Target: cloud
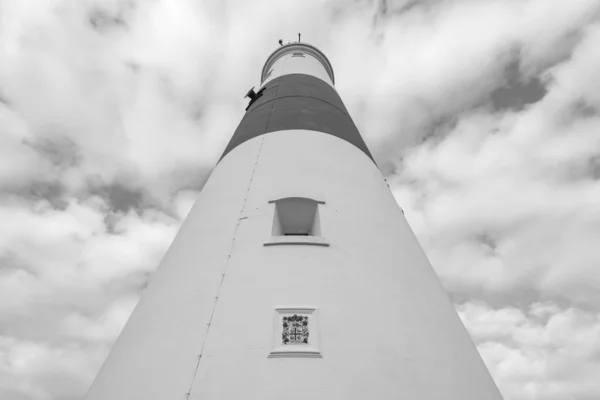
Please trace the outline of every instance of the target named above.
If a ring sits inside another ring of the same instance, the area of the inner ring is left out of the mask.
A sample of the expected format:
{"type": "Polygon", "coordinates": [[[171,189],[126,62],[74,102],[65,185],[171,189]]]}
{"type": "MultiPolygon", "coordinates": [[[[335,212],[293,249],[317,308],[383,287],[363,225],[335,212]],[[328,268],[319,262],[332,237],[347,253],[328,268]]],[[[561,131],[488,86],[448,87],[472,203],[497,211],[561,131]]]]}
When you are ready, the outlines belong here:
{"type": "MultiPolygon", "coordinates": [[[[43,12],[31,13],[31,7],[6,5],[20,24],[9,24],[3,33],[5,56],[0,74],[0,86],[10,102],[7,111],[9,121],[3,127],[14,151],[5,168],[7,175],[14,170],[27,171],[41,182],[58,182],[73,192],[85,191],[91,178],[106,183],[115,181],[149,189],[151,195],[163,201],[181,186],[201,187],[204,175],[217,158],[212,142],[219,146],[228,139],[213,122],[209,131],[202,122],[195,121],[194,114],[201,103],[202,86],[210,77],[207,70],[213,67],[201,60],[210,57],[210,46],[202,45],[211,35],[201,29],[203,25],[198,13],[166,6],[162,3],[126,17],[111,17],[110,3],[46,2],[38,5],[43,12]],[[51,168],[30,160],[32,152],[21,147],[32,147],[51,168]],[[189,30],[169,29],[180,17],[188,18],[181,26],[189,30]],[[115,27],[109,23],[110,18],[121,18],[123,22],[115,27]],[[104,15],[102,22],[88,23],[99,15],[104,15]],[[76,154],[76,158],[64,157],[68,152],[76,154]],[[204,140],[211,134],[214,140],[204,140]]],[[[233,109],[224,109],[220,116],[225,117],[233,109]]]]}
{"type": "Polygon", "coordinates": [[[111,211],[102,199],[93,196],[84,202],[70,202],[64,210],[55,210],[49,202],[39,201],[25,203],[18,199],[1,202],[0,255],[0,351],[1,369],[0,392],[22,391],[32,398],[58,398],[69,393],[74,397],[86,388],[137,302],[138,294],[167,248],[178,226],[178,220],[147,208],[141,215],[132,210],[126,214],[111,211]]]}
{"type": "Polygon", "coordinates": [[[312,1],[293,2],[85,0],[0,1],[0,392],[0,397],[12,400],[75,399],[84,393],[130,313],[244,112],[244,92],[257,83],[264,59],[277,45],[277,40],[292,41],[298,36],[324,50],[335,68],[336,86],[448,291],[507,400],[530,399],[596,398],[600,393],[596,380],[599,288],[598,255],[600,185],[599,122],[600,96],[593,83],[599,81],[600,4],[597,0],[563,1],[534,0],[312,1]]]}
{"type": "MultiPolygon", "coordinates": [[[[568,57],[574,46],[574,39],[599,6],[595,1],[578,2],[569,6],[559,2],[552,3],[537,1],[443,1],[417,3],[406,12],[390,13],[382,18],[374,29],[380,38],[378,45],[366,51],[359,75],[338,79],[340,92],[344,93],[351,111],[370,145],[375,147],[375,154],[385,162],[398,149],[418,143],[425,137],[445,133],[435,128],[446,121],[454,119],[464,111],[486,103],[493,91],[507,84],[505,70],[516,63],[520,66],[518,72],[526,80],[568,57]]],[[[356,10],[351,21],[363,29],[353,28],[349,40],[366,49],[373,41],[364,39],[373,29],[362,16],[366,10],[356,10]]],[[[351,60],[356,53],[354,47],[340,46],[334,49],[334,61],[339,51],[345,51],[344,59],[351,60]]],[[[340,34],[347,35],[351,29],[342,29],[340,34]]],[[[369,3],[359,2],[366,9],[369,3]]]]}
{"type": "Polygon", "coordinates": [[[449,269],[440,271],[450,285],[482,285],[492,291],[506,291],[517,285],[532,286],[545,294],[565,296],[572,300],[591,303],[597,302],[600,277],[594,269],[599,260],[593,240],[600,224],[596,210],[600,194],[600,186],[595,165],[598,155],[600,119],[596,114],[581,116],[572,110],[578,100],[595,108],[600,105],[595,94],[589,92],[581,82],[598,80],[593,65],[599,65],[600,60],[589,48],[600,40],[600,26],[594,26],[587,31],[569,60],[545,71],[546,79],[550,80],[548,95],[520,112],[496,113],[486,109],[478,109],[462,114],[456,125],[442,141],[431,141],[411,150],[404,159],[403,170],[398,179],[408,184],[409,188],[401,186],[396,193],[399,202],[419,216],[413,227],[428,237],[432,263],[449,269]]]}
{"type": "Polygon", "coordinates": [[[600,364],[598,356],[600,352],[600,313],[569,308],[563,309],[552,303],[533,303],[525,312],[519,309],[511,308],[494,309],[483,303],[464,303],[456,308],[501,389],[505,398],[513,400],[538,398],[549,399],[563,399],[567,398],[588,399],[596,399],[600,391],[597,374],[600,364]]]}

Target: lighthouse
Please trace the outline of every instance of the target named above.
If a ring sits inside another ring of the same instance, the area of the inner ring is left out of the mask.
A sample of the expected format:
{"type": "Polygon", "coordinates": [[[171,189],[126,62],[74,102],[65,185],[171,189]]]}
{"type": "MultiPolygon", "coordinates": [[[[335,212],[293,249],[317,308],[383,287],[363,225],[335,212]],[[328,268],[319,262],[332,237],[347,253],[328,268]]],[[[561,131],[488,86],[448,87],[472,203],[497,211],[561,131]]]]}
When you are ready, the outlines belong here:
{"type": "Polygon", "coordinates": [[[249,90],[247,110],[203,189],[88,392],[86,400],[192,400],[219,399],[301,400],[312,399],[498,400],[502,397],[399,207],[335,87],[335,74],[325,54],[314,46],[299,41],[278,47],[266,60],[257,89],[249,90]]]}

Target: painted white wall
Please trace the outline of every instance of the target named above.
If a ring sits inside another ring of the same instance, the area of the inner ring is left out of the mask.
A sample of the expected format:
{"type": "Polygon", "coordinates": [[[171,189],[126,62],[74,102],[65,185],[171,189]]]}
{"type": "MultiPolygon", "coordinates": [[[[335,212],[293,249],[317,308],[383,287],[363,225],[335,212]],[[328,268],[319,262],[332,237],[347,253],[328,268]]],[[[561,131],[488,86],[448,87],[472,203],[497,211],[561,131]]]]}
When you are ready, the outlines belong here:
{"type": "Polygon", "coordinates": [[[286,74],[301,73],[308,74],[316,77],[326,82],[333,87],[333,83],[324,66],[314,57],[304,51],[304,57],[294,57],[293,54],[302,52],[296,49],[293,52],[287,53],[282,56],[274,62],[271,68],[272,72],[269,76],[262,84],[263,85],[275,78],[286,74]]]}
{"type": "Polygon", "coordinates": [[[493,400],[502,399],[469,337],[375,164],[361,150],[335,136],[313,131],[292,130],[261,135],[238,146],[218,164],[160,266],[87,396],[87,400],[146,400],[185,399],[190,389],[189,399],[346,399],[493,400]],[[288,245],[264,246],[272,234],[274,205],[268,201],[296,195],[326,202],[319,205],[321,233],[331,246],[288,245]],[[274,309],[292,307],[318,308],[319,349],[323,358],[267,358],[274,346],[274,309]]]}

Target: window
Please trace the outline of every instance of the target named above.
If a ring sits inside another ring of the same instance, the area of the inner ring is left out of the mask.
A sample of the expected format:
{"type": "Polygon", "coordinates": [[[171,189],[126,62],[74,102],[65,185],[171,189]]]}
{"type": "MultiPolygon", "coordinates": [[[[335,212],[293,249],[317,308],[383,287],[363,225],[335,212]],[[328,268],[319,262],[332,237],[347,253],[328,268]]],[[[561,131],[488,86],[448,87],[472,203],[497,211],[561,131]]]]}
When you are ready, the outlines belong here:
{"type": "Polygon", "coordinates": [[[264,83],[269,77],[272,74],[273,70],[272,68],[265,76],[262,82],[264,83]]]}
{"type": "Polygon", "coordinates": [[[272,233],[273,236],[320,236],[320,227],[317,201],[311,199],[295,197],[282,199],[275,202],[275,212],[272,233]]]}
{"type": "Polygon", "coordinates": [[[274,210],[271,240],[264,245],[287,244],[309,244],[327,246],[329,245],[322,236],[319,209],[319,205],[324,203],[324,202],[302,197],[290,197],[269,202],[274,204],[274,210]]]}
{"type": "Polygon", "coordinates": [[[293,52],[292,57],[305,57],[303,53],[294,53],[293,52]]]}

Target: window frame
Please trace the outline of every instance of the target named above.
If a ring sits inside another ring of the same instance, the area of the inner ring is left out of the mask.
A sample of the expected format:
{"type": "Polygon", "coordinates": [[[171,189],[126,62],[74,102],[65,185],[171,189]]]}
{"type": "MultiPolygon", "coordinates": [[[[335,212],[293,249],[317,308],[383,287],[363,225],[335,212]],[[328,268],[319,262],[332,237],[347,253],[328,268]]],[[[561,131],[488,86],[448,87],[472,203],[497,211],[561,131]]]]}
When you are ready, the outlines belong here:
{"type": "Polygon", "coordinates": [[[270,200],[268,204],[273,204],[273,220],[270,238],[264,242],[264,246],[285,245],[303,245],[324,246],[326,247],[330,245],[328,240],[322,236],[322,226],[320,212],[320,206],[324,205],[325,201],[316,200],[311,198],[296,196],[291,196],[274,200],[270,200]],[[310,202],[314,204],[315,210],[311,217],[310,225],[310,229],[298,229],[282,226],[282,219],[293,219],[288,216],[282,216],[281,214],[285,209],[283,206],[284,202],[290,201],[310,202]],[[296,230],[296,232],[291,231],[296,230]]]}

